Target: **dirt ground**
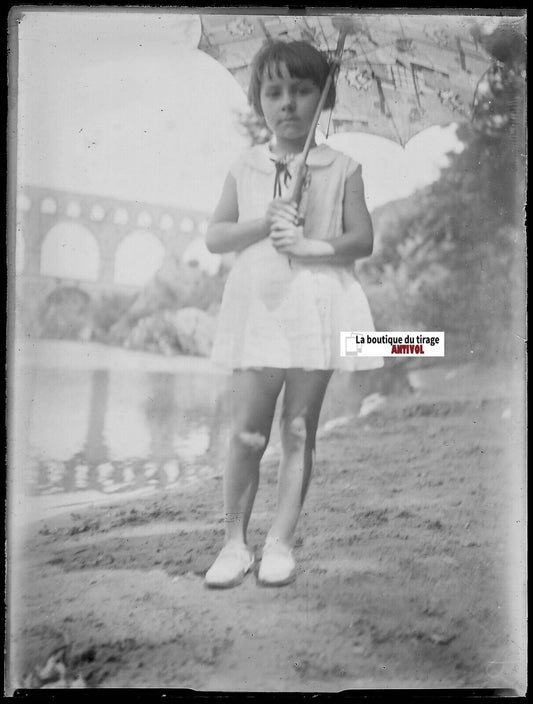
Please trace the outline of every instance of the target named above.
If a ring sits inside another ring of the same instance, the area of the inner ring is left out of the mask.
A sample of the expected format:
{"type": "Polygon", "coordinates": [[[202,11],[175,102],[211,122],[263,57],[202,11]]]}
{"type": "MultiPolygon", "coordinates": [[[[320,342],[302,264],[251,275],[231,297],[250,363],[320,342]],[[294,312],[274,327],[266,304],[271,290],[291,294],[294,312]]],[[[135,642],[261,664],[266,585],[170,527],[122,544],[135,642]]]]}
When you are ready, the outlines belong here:
{"type": "MultiPolygon", "coordinates": [[[[518,561],[522,553],[524,444],[523,401],[507,370],[484,369],[472,364],[438,373],[415,393],[392,397],[375,411],[332,429],[318,440],[316,470],[299,527],[295,555],[300,569],[295,584],[276,589],[259,587],[253,574],[238,588],[214,591],[203,588],[203,576],[223,543],[222,481],[219,475],[182,490],[68,515],[32,524],[11,556],[10,623],[12,646],[9,654],[12,687],[23,682],[30,669],[43,665],[51,652],[66,642],[68,677],[81,677],[88,687],[129,687],[191,688],[196,690],[333,692],[363,688],[524,688],[524,573],[518,561]]],[[[277,459],[272,456],[262,464],[262,478],[250,529],[250,544],[260,550],[274,508],[277,459]]]]}

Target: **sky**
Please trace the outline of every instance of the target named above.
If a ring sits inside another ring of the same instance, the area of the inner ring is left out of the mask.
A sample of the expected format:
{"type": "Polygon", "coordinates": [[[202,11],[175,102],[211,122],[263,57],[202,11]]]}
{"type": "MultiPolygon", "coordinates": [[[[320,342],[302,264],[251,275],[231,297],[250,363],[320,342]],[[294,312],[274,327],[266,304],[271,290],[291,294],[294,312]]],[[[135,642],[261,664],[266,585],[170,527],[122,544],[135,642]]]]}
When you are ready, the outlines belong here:
{"type": "MultiPolygon", "coordinates": [[[[18,19],[18,68],[10,78],[10,86],[17,86],[17,183],[46,186],[210,212],[216,204],[228,167],[248,142],[235,128],[235,113],[246,108],[245,94],[227,70],[197,48],[200,32],[199,18],[175,10],[119,11],[115,9],[46,9],[28,12],[18,19]]],[[[405,149],[386,139],[366,134],[341,134],[329,136],[328,143],[362,162],[368,209],[409,194],[437,178],[447,152],[460,149],[453,126],[432,128],[412,138],[405,149]]]]}

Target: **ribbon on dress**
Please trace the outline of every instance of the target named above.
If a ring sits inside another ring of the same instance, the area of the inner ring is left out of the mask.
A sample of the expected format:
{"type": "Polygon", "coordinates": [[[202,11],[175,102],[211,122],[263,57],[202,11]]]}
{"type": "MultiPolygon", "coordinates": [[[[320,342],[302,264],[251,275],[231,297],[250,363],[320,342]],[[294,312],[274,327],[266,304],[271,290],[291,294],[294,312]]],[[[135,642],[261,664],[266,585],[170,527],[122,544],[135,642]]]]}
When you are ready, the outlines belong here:
{"type": "Polygon", "coordinates": [[[280,197],[282,196],[281,182],[283,178],[283,185],[287,187],[292,177],[292,175],[288,167],[289,163],[292,158],[292,155],[288,155],[276,160],[271,158],[271,160],[274,164],[276,172],[275,176],[273,198],[280,197]]]}

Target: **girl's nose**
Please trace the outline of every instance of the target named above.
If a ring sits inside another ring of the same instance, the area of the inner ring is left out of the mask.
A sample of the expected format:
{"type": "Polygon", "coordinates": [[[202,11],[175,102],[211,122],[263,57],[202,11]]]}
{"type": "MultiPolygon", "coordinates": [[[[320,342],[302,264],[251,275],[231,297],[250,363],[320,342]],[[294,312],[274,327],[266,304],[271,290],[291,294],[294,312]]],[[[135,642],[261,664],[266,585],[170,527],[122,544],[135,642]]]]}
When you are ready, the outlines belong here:
{"type": "Polygon", "coordinates": [[[283,94],[282,107],[282,109],[289,110],[293,110],[295,106],[295,98],[293,93],[291,92],[287,92],[283,94]]]}

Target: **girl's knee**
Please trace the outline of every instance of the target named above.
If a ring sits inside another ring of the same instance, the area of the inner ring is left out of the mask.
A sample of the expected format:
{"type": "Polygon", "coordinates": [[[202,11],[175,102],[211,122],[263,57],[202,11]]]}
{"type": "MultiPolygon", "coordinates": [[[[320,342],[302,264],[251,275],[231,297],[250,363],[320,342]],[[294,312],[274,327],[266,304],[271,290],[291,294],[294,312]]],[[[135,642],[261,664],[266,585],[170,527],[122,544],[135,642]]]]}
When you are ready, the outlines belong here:
{"type": "Polygon", "coordinates": [[[234,430],[233,435],[233,443],[239,450],[246,453],[259,454],[263,452],[267,443],[267,438],[261,433],[257,431],[245,430],[240,429],[238,430],[234,430]]]}
{"type": "Polygon", "coordinates": [[[314,447],[316,431],[315,424],[308,419],[305,414],[301,414],[294,417],[282,419],[281,430],[282,441],[286,451],[298,451],[308,446],[314,447]]]}

